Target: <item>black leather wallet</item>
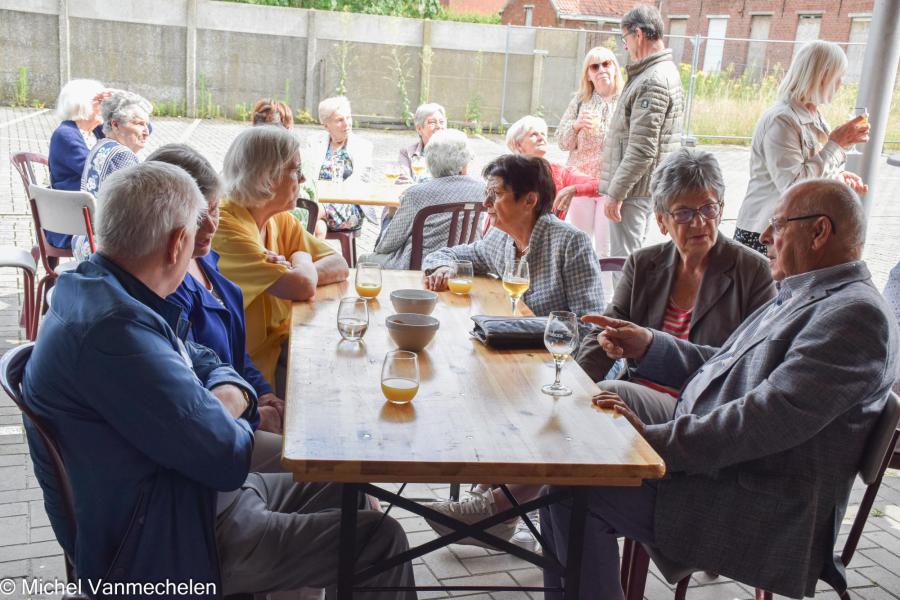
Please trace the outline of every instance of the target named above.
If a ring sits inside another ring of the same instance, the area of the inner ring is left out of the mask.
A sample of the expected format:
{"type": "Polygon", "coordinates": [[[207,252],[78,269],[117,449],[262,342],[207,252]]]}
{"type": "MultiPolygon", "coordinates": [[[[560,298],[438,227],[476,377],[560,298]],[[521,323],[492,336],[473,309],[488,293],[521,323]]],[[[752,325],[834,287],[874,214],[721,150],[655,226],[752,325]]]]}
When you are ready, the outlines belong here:
{"type": "Polygon", "coordinates": [[[544,333],[548,317],[513,317],[476,315],[471,317],[474,322],[474,326],[471,335],[489,347],[500,349],[521,349],[544,348],[544,333]]]}

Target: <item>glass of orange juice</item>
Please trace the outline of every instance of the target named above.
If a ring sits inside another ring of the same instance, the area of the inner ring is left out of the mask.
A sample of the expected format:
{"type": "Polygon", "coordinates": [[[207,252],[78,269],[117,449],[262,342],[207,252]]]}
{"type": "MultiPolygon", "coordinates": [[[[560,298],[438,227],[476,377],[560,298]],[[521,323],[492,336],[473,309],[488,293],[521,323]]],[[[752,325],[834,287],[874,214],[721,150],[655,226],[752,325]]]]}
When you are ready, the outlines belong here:
{"type": "Polygon", "coordinates": [[[358,263],[356,268],[355,285],[358,296],[369,299],[375,298],[380,292],[382,287],[381,266],[376,263],[358,263]]]}
{"type": "Polygon", "coordinates": [[[451,292],[458,295],[468,295],[472,287],[474,275],[472,262],[467,260],[455,260],[450,266],[450,275],[448,281],[448,286],[451,292]]]}
{"type": "Polygon", "coordinates": [[[419,367],[416,353],[407,351],[398,350],[388,352],[385,357],[382,369],[381,382],[381,389],[386,399],[395,404],[407,404],[416,396],[419,386],[419,367]]]}

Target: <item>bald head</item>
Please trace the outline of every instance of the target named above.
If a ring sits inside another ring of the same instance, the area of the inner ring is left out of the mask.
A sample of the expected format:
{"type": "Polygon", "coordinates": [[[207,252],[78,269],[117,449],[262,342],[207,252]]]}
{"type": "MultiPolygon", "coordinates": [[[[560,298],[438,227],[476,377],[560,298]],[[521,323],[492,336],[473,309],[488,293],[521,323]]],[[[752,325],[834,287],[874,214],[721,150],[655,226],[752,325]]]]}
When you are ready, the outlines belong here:
{"type": "Polygon", "coordinates": [[[800,214],[824,214],[830,217],[834,225],[832,242],[836,249],[842,249],[848,253],[847,259],[855,260],[861,256],[865,238],[865,213],[858,195],[848,186],[842,182],[832,179],[812,179],[794,185],[785,194],[784,202],[800,214]]]}

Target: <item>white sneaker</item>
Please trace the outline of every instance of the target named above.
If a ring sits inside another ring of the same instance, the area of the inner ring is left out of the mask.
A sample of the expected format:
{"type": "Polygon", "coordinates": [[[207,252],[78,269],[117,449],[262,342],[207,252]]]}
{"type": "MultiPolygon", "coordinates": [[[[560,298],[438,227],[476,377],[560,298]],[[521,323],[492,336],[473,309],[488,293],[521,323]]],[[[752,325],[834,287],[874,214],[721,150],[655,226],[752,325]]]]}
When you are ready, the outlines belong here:
{"type": "MultiPolygon", "coordinates": [[[[515,531],[510,541],[520,547],[533,552],[540,552],[541,548],[531,531],[528,527],[523,519],[518,519],[515,531]]],[[[535,527],[539,529],[539,511],[531,511],[528,515],[535,527]]]]}
{"type": "MultiPolygon", "coordinates": [[[[494,502],[493,496],[489,491],[485,493],[468,492],[468,497],[461,501],[445,501],[426,504],[426,506],[464,523],[472,524],[494,515],[498,512],[494,502]]],[[[514,518],[489,528],[487,532],[504,540],[509,540],[515,530],[518,519],[514,518]]],[[[482,541],[471,538],[465,538],[455,543],[467,545],[474,545],[493,549],[494,547],[482,541]]],[[[429,525],[440,535],[446,535],[454,530],[427,519],[429,525]]]]}

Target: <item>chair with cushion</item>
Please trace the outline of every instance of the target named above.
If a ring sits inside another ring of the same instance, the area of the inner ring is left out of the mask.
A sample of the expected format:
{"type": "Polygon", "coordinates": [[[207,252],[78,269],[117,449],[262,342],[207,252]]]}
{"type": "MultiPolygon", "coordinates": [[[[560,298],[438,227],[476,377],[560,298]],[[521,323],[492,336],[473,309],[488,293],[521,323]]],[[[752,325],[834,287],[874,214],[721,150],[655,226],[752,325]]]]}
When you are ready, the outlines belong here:
{"type": "Polygon", "coordinates": [[[73,261],[53,266],[48,259],[52,257],[72,257],[71,251],[59,249],[49,245],[43,233],[44,229],[66,235],[86,236],[93,252],[94,246],[92,225],[95,208],[95,199],[90,193],[47,189],[33,184],[29,186],[29,197],[36,236],[45,273],[38,283],[35,304],[32,336],[36,335],[38,323],[44,309],[44,292],[53,285],[58,274],[75,267],[77,263],[73,261]]]}
{"type": "Polygon", "coordinates": [[[429,217],[440,214],[452,214],[446,247],[472,243],[476,238],[479,220],[484,207],[481,202],[473,203],[454,203],[431,206],[419,210],[414,219],[412,229],[412,247],[409,270],[420,270],[423,258],[424,231],[426,222],[429,217]]]}
{"type": "Polygon", "coordinates": [[[601,272],[621,272],[627,259],[626,257],[602,257],[598,259],[601,272]]]}
{"type": "Polygon", "coordinates": [[[9,267],[21,269],[23,274],[23,289],[22,322],[27,339],[34,340],[35,298],[34,300],[36,264],[34,256],[26,250],[12,246],[0,246],[0,267],[9,267]]]}
{"type": "MultiPolygon", "coordinates": [[[[900,397],[891,391],[876,426],[870,435],[860,463],[858,475],[867,486],[841,553],[835,556],[846,568],[853,557],[867,520],[879,490],[883,476],[890,462],[900,434],[900,397]]],[[[626,600],[639,600],[643,598],[649,562],[651,558],[667,581],[672,585],[676,585],[675,600],[684,600],[691,575],[696,569],[681,565],[662,555],[655,548],[626,539],[622,560],[622,582],[626,600]]],[[[835,572],[833,580],[823,580],[831,586],[843,600],[850,600],[845,577],[835,572]]],[[[756,589],[757,600],[772,600],[772,592],[756,589]]]]}

